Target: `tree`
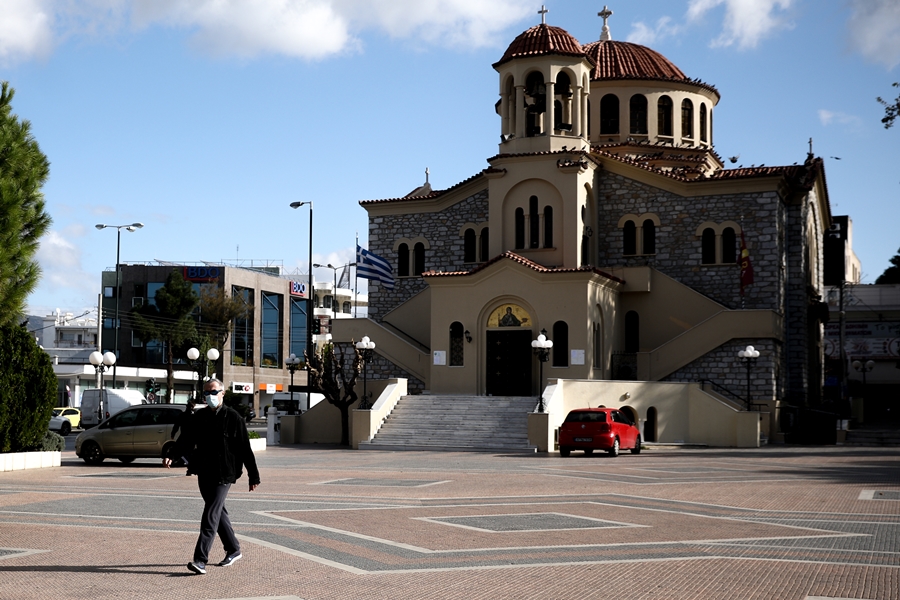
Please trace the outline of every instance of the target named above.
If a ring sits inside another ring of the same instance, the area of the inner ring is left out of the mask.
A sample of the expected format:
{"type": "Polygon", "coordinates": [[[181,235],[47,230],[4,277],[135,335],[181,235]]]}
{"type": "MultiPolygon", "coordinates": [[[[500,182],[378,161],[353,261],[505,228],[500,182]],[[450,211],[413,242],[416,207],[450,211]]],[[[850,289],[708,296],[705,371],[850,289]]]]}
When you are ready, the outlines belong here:
{"type": "Polygon", "coordinates": [[[149,303],[132,310],[135,334],[145,343],[156,340],[163,343],[166,352],[167,390],[166,403],[172,403],[174,386],[174,366],[176,351],[182,354],[182,345],[196,337],[196,325],[192,314],[200,299],[194,291],[190,282],[184,280],[181,271],[173,270],[167,278],[165,284],[155,293],[155,303],[149,303]]]}
{"type": "MultiPolygon", "coordinates": [[[[217,284],[202,286],[199,299],[200,313],[200,321],[198,325],[199,334],[206,337],[206,345],[222,351],[227,342],[232,322],[236,319],[247,316],[251,311],[251,307],[246,304],[242,298],[228,295],[225,289],[217,284]]],[[[217,364],[215,369],[219,374],[223,371],[217,364]]],[[[201,350],[204,357],[205,353],[201,350]]]]}
{"type": "Polygon", "coordinates": [[[20,121],[12,112],[11,102],[15,93],[6,81],[0,84],[0,325],[18,323],[24,311],[25,301],[40,279],[40,267],[34,257],[39,245],[39,241],[51,224],[51,219],[44,209],[44,201],[41,189],[49,174],[49,162],[32,136],[30,123],[26,120],[20,121]]]}
{"type": "MultiPolygon", "coordinates": [[[[896,99],[890,102],[883,100],[880,96],[875,99],[885,107],[885,115],[882,121],[886,130],[892,127],[896,118],[900,115],[900,94],[896,99]]],[[[891,85],[894,87],[900,87],[900,82],[896,82],[891,85]]]]}
{"type": "Polygon", "coordinates": [[[358,399],[355,388],[362,366],[362,356],[355,346],[351,341],[350,352],[339,349],[335,351],[334,345],[328,344],[323,346],[322,351],[316,350],[311,357],[307,354],[307,359],[309,366],[309,381],[308,390],[317,390],[324,395],[325,399],[340,410],[342,429],[340,445],[349,446],[349,409],[358,399]]]}
{"type": "Polygon", "coordinates": [[[900,284],[900,250],[898,250],[898,254],[890,259],[891,266],[886,269],[875,281],[876,284],[900,284]]]}
{"type": "Polygon", "coordinates": [[[39,447],[46,432],[52,409],[56,402],[58,384],[49,355],[41,349],[25,328],[17,325],[1,325],[0,330],[0,452],[13,452],[31,450],[39,447]]]}

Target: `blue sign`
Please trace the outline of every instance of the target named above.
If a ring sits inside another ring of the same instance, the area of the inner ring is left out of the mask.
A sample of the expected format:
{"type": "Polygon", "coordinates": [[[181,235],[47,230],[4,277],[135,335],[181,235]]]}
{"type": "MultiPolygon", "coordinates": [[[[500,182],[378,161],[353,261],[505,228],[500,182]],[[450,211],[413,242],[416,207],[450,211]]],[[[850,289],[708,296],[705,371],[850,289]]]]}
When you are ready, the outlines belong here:
{"type": "Polygon", "coordinates": [[[207,281],[219,279],[221,273],[219,267],[198,266],[186,267],[183,268],[183,279],[190,281],[207,281]]]}

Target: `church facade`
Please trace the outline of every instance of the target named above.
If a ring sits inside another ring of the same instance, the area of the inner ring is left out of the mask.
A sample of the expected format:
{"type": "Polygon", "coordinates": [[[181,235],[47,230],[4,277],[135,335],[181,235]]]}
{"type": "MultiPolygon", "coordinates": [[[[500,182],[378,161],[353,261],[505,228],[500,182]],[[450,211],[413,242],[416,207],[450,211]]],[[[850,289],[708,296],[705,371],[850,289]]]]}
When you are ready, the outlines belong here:
{"type": "Polygon", "coordinates": [[[406,377],[411,391],[489,396],[534,396],[555,380],[672,382],[705,381],[718,393],[771,415],[771,430],[776,433],[779,405],[815,406],[820,402],[822,382],[822,239],[832,220],[822,160],[809,153],[799,165],[728,169],[714,148],[714,117],[720,97],[714,86],[688,76],[658,52],[640,45],[611,40],[605,14],[602,39],[584,46],[563,29],[542,23],[517,36],[494,67],[498,74],[498,153],[487,159],[488,167],[446,190],[433,190],[427,182],[406,196],[360,202],[369,215],[369,250],[394,264],[394,289],[370,281],[368,320],[337,329],[338,339],[367,335],[377,342],[377,357],[370,365],[369,377],[406,377]],[[553,342],[548,362],[540,364],[530,343],[542,333],[553,342]],[[760,352],[749,375],[736,353],[749,344],[760,352]]]}

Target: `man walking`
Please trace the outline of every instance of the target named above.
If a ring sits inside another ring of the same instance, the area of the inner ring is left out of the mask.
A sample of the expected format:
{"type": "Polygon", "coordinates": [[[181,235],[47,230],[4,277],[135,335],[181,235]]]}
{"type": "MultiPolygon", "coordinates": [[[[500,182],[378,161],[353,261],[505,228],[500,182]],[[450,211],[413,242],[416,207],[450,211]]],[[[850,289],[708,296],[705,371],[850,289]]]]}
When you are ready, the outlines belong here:
{"type": "Polygon", "coordinates": [[[209,409],[195,412],[182,427],[181,434],[169,456],[163,459],[164,466],[171,468],[172,458],[186,457],[189,473],[198,475],[198,487],[204,502],[200,531],[192,561],[186,567],[196,574],[205,574],[210,550],[217,533],[222,542],[227,555],[217,566],[229,566],[242,557],[239,541],[235,535],[224,503],[231,486],[242,475],[242,467],[246,468],[249,480],[249,491],[254,491],[260,483],[259,471],[250,445],[245,423],[237,412],[223,404],[223,383],[214,377],[205,383],[203,397],[209,409]]]}

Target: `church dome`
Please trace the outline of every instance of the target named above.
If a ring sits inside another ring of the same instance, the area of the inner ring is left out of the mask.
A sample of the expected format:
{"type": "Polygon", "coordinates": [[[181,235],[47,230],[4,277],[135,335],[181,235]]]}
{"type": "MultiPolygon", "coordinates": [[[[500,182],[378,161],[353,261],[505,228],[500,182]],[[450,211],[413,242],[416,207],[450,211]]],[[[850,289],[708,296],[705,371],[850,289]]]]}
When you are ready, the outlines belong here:
{"type": "Polygon", "coordinates": [[[544,24],[539,24],[525,31],[513,40],[500,60],[492,66],[496,67],[511,60],[523,57],[534,57],[548,55],[585,56],[584,50],[579,42],[564,29],[544,24]]]}
{"type": "Polygon", "coordinates": [[[591,80],[610,79],[642,79],[679,80],[690,81],[681,70],[665,57],[659,53],[647,47],[633,43],[610,40],[606,41],[602,40],[588,44],[584,48],[585,53],[593,60],[595,66],[591,73],[591,80]]]}

